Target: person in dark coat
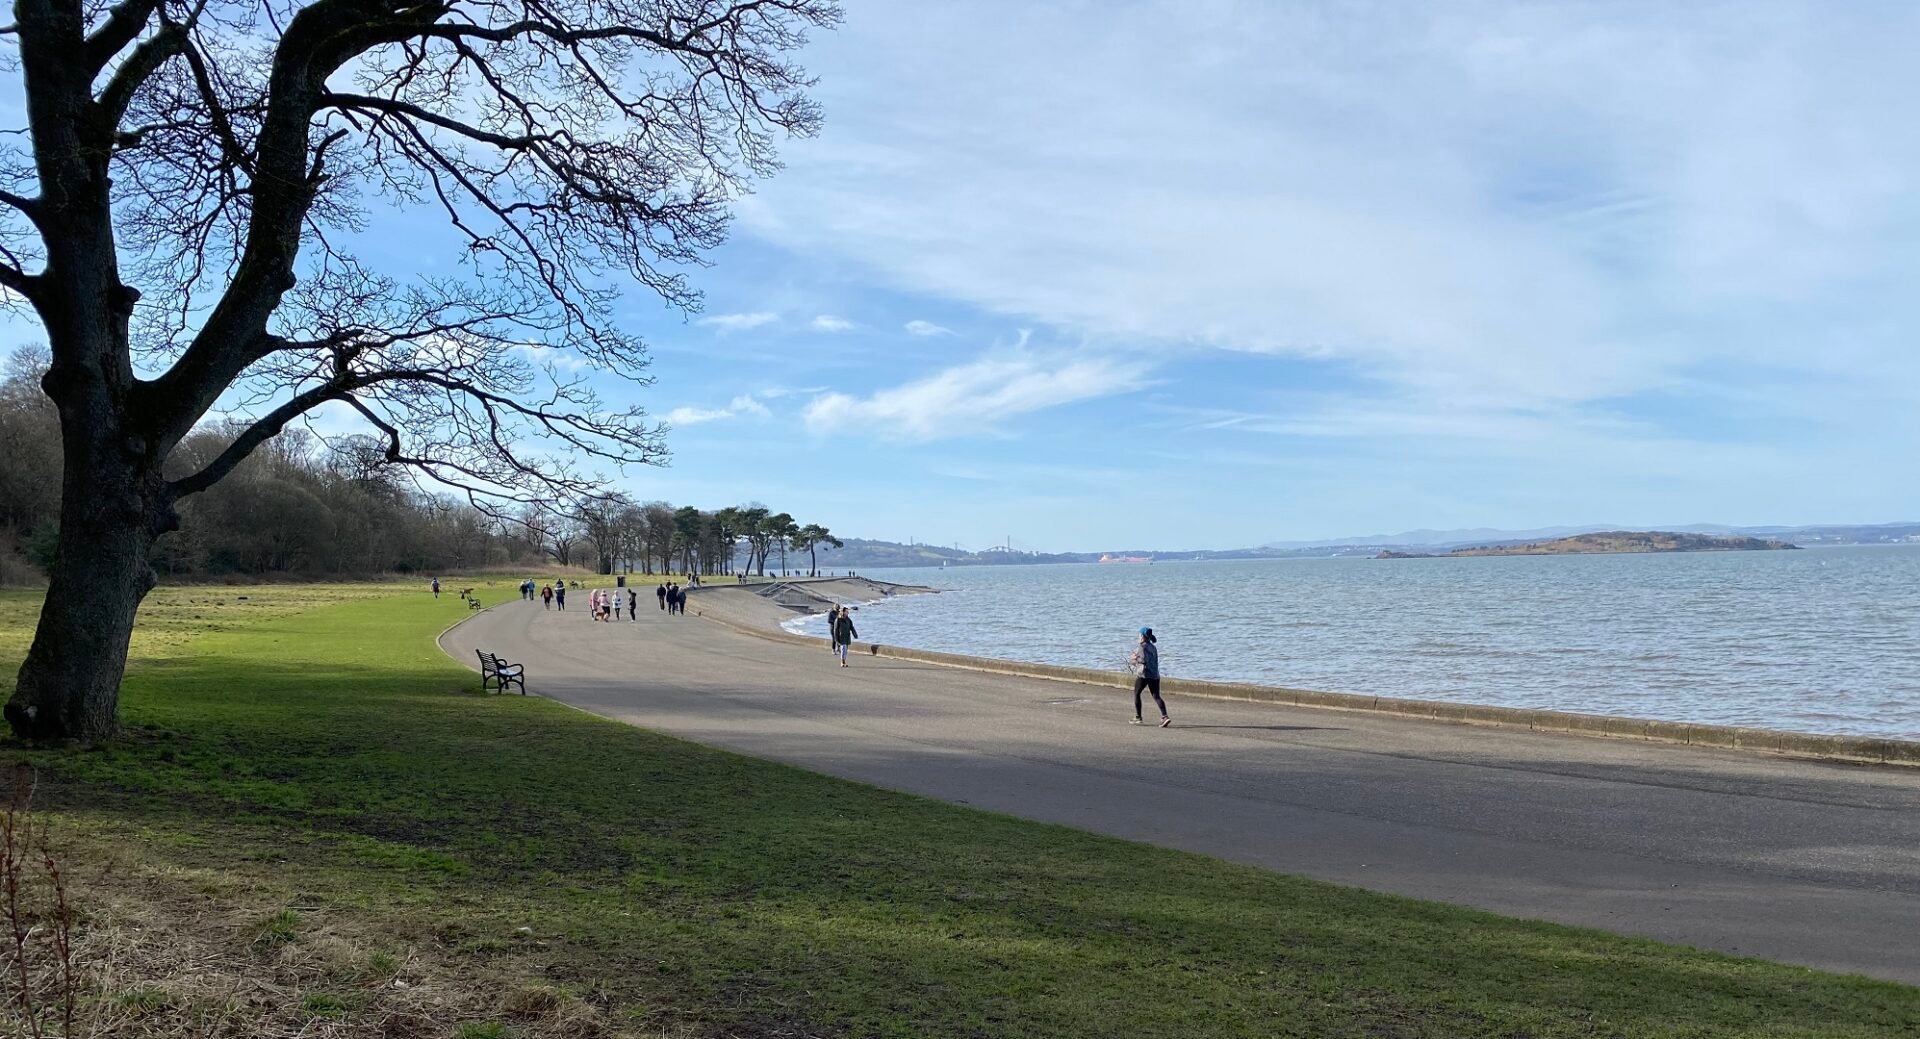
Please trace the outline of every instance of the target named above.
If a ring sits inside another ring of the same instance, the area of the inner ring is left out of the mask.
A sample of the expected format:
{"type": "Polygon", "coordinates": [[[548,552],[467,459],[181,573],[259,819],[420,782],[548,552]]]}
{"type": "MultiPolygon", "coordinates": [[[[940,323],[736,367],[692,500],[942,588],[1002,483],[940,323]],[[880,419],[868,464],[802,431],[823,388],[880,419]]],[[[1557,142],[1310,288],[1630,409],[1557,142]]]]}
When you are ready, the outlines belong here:
{"type": "Polygon", "coordinates": [[[664,582],[657,586],[656,593],[660,611],[666,611],[667,586],[664,582]]]}
{"type": "Polygon", "coordinates": [[[840,661],[840,666],[849,667],[847,659],[852,641],[859,636],[851,617],[851,611],[843,608],[833,622],[833,640],[834,650],[840,661]]]}

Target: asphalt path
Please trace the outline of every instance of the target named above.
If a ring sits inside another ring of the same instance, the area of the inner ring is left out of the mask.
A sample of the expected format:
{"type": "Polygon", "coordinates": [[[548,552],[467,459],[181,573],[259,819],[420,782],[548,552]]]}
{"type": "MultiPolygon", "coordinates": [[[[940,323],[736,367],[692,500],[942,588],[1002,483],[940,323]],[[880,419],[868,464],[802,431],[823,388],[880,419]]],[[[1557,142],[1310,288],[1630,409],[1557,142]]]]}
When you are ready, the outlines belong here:
{"type": "Polygon", "coordinates": [[[529,690],[616,719],[708,744],[898,790],[1351,885],[1920,985],[1920,769],[1804,761],[1735,752],[1451,725],[1365,713],[1172,698],[1173,728],[1130,727],[1130,697],[1118,690],[867,657],[842,670],[823,644],[816,650],[756,638],[696,617],[666,617],[647,594],[638,621],[592,622],[581,591],[567,613],[517,601],[480,613],[441,638],[446,651],[471,666],[478,647],[527,665],[529,690]]]}

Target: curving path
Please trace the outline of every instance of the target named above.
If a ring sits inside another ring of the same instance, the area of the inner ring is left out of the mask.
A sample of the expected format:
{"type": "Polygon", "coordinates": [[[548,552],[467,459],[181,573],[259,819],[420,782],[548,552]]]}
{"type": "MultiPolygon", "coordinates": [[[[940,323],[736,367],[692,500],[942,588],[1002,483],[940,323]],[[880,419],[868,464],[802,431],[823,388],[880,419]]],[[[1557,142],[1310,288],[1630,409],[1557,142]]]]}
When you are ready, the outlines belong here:
{"type": "Polygon", "coordinates": [[[1131,705],[1120,691],[866,657],[840,670],[826,652],[761,640],[694,617],[668,618],[645,602],[639,622],[593,623],[582,608],[558,614],[518,601],[480,613],[441,638],[446,651],[471,666],[476,647],[528,664],[530,690],[610,718],[880,786],[1383,891],[1920,984],[1920,771],[1767,758],[1731,752],[1456,726],[1366,714],[1226,702],[1169,701],[1177,726],[1167,730],[1127,726],[1131,705]]]}

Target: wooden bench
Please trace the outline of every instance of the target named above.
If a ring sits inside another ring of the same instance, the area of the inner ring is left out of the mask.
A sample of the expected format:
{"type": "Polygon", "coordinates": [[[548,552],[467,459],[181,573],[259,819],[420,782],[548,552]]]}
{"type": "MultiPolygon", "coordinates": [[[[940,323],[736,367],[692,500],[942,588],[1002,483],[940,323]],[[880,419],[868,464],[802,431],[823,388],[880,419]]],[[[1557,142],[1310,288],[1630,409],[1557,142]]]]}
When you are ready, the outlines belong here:
{"type": "Polygon", "coordinates": [[[497,693],[504,693],[509,685],[517,685],[522,695],[526,695],[526,688],[524,684],[524,665],[511,664],[488,652],[476,650],[481,668],[483,692],[487,691],[489,682],[493,682],[493,690],[497,693]]]}

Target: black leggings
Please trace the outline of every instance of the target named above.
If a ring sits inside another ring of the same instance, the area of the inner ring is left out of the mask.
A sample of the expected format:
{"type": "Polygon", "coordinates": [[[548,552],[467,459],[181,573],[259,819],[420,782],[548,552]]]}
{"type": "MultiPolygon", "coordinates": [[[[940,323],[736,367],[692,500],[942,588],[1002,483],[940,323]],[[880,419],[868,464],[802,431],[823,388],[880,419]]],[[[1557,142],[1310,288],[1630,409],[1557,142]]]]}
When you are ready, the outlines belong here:
{"type": "Polygon", "coordinates": [[[1143,706],[1141,696],[1143,690],[1150,691],[1154,701],[1159,708],[1162,717],[1167,716],[1167,709],[1161,694],[1161,680],[1157,677],[1136,677],[1134,685],[1135,709],[1136,718],[1140,718],[1143,706]]]}

